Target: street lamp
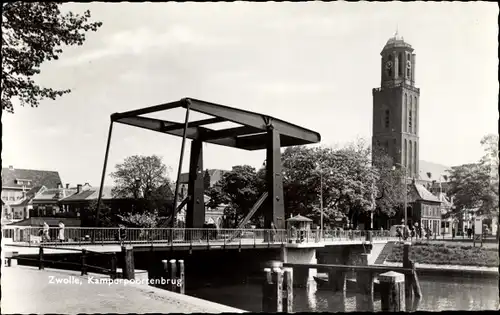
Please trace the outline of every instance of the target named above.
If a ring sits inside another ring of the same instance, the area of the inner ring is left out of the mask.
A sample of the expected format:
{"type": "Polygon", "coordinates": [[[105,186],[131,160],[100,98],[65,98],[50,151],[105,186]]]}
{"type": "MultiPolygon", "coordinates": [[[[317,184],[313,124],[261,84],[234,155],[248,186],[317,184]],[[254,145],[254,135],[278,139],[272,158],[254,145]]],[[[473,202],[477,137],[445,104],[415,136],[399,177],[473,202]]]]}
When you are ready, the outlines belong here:
{"type": "MultiPolygon", "coordinates": [[[[320,180],[320,214],[321,212],[320,219],[320,228],[321,238],[323,241],[324,237],[324,224],[323,222],[324,218],[323,199],[323,171],[322,164],[318,162],[317,164],[316,162],[317,169],[319,170],[320,180]]],[[[330,174],[332,173],[331,171],[330,174]]]]}

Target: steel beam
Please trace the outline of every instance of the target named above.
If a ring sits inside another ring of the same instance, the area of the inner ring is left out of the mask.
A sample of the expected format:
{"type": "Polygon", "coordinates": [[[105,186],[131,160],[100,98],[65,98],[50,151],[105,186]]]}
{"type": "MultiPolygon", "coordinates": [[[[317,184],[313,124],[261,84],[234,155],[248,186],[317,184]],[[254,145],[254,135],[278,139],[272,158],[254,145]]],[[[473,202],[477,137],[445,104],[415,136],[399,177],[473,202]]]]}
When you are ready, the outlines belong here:
{"type": "Polygon", "coordinates": [[[246,126],[242,126],[244,127],[238,127],[219,130],[209,131],[206,132],[201,138],[203,141],[221,139],[228,138],[232,138],[243,135],[248,135],[258,133],[263,133],[260,129],[252,127],[246,126]]]}
{"type": "MultiPolygon", "coordinates": [[[[189,122],[188,127],[197,127],[209,124],[224,122],[225,120],[221,118],[212,118],[208,119],[191,122],[189,122]]],[[[161,131],[163,132],[170,131],[180,130],[184,128],[183,124],[171,122],[173,123],[170,125],[164,126],[161,131]]]]}
{"type": "Polygon", "coordinates": [[[272,117],[226,106],[189,98],[181,106],[186,107],[188,102],[190,108],[195,111],[214,116],[223,118],[229,121],[257,128],[263,131],[266,131],[268,126],[272,125],[275,130],[279,133],[293,138],[306,140],[310,143],[317,143],[321,140],[319,133],[288,123],[272,117]]]}
{"type": "Polygon", "coordinates": [[[278,229],[285,229],[285,223],[284,201],[283,192],[283,181],[282,177],[280,135],[276,129],[270,129],[267,134],[266,163],[266,175],[268,192],[269,196],[266,200],[266,206],[264,217],[265,228],[271,228],[271,222],[274,222],[275,227],[278,229]]]}
{"type": "Polygon", "coordinates": [[[204,189],[203,157],[203,142],[199,140],[196,140],[191,143],[190,167],[189,172],[188,195],[193,197],[188,202],[186,216],[186,228],[202,228],[205,221],[204,189]]]}
{"type": "Polygon", "coordinates": [[[103,168],[100,185],[98,197],[95,222],[97,227],[98,225],[99,227],[100,206],[101,202],[104,183],[109,152],[111,138],[112,134],[113,124],[113,120],[111,120],[110,123],[107,142],[105,153],[103,168]]]}
{"type": "Polygon", "coordinates": [[[116,113],[111,116],[113,121],[114,121],[121,118],[130,117],[146,114],[159,111],[171,109],[183,106],[185,108],[187,107],[182,105],[185,103],[185,99],[183,99],[183,100],[161,104],[140,109],[134,110],[129,111],[120,113],[116,113]]]}
{"type": "MultiPolygon", "coordinates": [[[[184,131],[184,125],[179,123],[156,119],[143,117],[126,117],[115,120],[116,122],[142,128],[165,133],[176,136],[183,137],[184,131]],[[171,126],[175,126],[174,130],[165,130],[171,126]],[[177,128],[180,126],[180,129],[177,128]]],[[[186,133],[186,137],[190,139],[197,139],[201,133],[200,129],[201,127],[188,127],[186,133]]]]}

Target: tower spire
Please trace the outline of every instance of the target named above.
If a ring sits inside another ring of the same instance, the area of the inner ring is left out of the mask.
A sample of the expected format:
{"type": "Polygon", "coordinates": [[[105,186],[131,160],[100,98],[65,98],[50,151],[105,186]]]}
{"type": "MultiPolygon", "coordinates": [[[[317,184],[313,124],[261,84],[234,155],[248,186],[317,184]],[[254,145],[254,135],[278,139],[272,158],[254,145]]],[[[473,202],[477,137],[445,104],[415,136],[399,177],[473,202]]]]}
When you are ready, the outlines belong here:
{"type": "Polygon", "coordinates": [[[398,35],[398,23],[396,26],[396,30],[394,36],[397,37],[398,35]]]}

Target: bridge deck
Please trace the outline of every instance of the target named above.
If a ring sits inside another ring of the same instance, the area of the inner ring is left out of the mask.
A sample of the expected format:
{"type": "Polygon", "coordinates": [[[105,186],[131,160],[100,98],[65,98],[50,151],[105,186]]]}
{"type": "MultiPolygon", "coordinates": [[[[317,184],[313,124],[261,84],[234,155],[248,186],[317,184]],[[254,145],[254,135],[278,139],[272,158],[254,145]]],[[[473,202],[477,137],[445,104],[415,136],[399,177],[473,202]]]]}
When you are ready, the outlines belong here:
{"type": "Polygon", "coordinates": [[[167,291],[143,284],[123,283],[94,283],[92,279],[107,278],[106,276],[94,274],[87,276],[80,276],[79,272],[50,269],[40,270],[30,267],[16,266],[8,268],[2,268],[2,299],[1,303],[2,311],[6,313],[18,313],[22,314],[35,313],[71,314],[92,313],[220,313],[224,312],[241,313],[245,311],[196,298],[167,291]]]}

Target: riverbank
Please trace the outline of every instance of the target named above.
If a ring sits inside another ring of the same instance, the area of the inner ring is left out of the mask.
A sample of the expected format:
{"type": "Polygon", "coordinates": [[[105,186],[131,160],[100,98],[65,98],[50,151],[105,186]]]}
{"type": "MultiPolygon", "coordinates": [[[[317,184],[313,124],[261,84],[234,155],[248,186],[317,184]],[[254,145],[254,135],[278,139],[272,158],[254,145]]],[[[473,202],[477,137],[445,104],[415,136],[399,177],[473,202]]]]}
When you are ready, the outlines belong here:
{"type": "Polygon", "coordinates": [[[81,277],[79,272],[54,269],[39,270],[32,267],[21,266],[2,268],[2,294],[1,308],[4,313],[51,313],[58,314],[105,313],[219,313],[223,312],[240,313],[245,312],[239,309],[189,296],[183,295],[141,284],[125,283],[108,284],[96,280],[105,278],[109,280],[109,276],[91,274],[81,277]]]}
{"type": "MultiPolygon", "coordinates": [[[[454,277],[474,277],[490,279],[498,279],[499,275],[498,267],[471,266],[459,265],[430,264],[420,263],[415,263],[418,275],[436,275],[454,277]]],[[[387,266],[402,267],[402,263],[398,262],[386,262],[382,265],[387,266]]]]}
{"type": "MultiPolygon", "coordinates": [[[[466,268],[472,270],[477,270],[471,267],[489,267],[496,268],[497,272],[499,263],[498,247],[473,247],[470,245],[462,245],[442,242],[438,243],[422,242],[418,241],[413,243],[410,250],[409,257],[417,264],[423,264],[443,266],[459,266],[459,268],[466,268]]],[[[399,243],[394,245],[391,252],[385,261],[395,263],[402,263],[403,259],[403,244],[399,243]]],[[[451,269],[445,267],[442,269],[451,269]]]]}

